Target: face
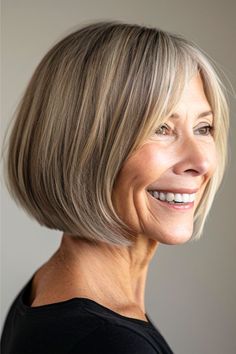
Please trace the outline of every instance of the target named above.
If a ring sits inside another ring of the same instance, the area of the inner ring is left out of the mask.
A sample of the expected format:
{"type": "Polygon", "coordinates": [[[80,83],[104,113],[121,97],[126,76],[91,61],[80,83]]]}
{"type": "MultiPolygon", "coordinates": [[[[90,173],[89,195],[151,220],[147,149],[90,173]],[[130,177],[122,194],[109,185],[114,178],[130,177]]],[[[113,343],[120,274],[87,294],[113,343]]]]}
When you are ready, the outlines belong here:
{"type": "Polygon", "coordinates": [[[200,201],[204,191],[216,168],[217,160],[215,142],[210,128],[213,124],[213,116],[209,112],[211,108],[206,98],[200,76],[196,75],[189,82],[173,114],[159,127],[153,133],[147,140],[124,164],[117,178],[113,191],[112,198],[118,215],[134,230],[135,234],[141,234],[165,244],[179,244],[187,241],[192,237],[194,213],[200,201]]]}

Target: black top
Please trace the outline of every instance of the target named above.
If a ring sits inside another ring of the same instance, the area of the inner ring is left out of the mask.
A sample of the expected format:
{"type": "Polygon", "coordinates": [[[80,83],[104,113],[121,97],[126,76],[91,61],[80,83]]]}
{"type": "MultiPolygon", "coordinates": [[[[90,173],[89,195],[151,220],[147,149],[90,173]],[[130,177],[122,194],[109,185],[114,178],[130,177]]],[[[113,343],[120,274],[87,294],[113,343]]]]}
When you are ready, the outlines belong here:
{"type": "Polygon", "coordinates": [[[88,298],[74,298],[61,302],[34,307],[27,305],[30,293],[33,275],[14,300],[8,312],[4,325],[1,340],[1,354],[8,354],[100,354],[152,354],[156,353],[167,354],[174,354],[159,331],[150,320],[149,316],[146,315],[148,322],[141,320],[127,317],[119,314],[88,298]]]}

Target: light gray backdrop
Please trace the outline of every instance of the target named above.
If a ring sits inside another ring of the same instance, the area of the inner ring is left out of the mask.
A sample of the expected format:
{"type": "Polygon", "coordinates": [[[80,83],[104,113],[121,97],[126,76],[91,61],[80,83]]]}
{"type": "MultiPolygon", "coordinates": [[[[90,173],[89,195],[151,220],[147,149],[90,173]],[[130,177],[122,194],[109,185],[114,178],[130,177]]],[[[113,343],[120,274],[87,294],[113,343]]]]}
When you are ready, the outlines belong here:
{"type": "MultiPolygon", "coordinates": [[[[234,203],[236,199],[235,187],[236,175],[235,161],[232,157],[236,150],[232,132],[236,132],[235,115],[235,101],[231,94],[231,164],[207,221],[203,237],[199,242],[176,246],[168,246],[160,245],[150,267],[146,293],[146,309],[171,346],[177,354],[236,354],[236,282],[235,271],[236,261],[235,208],[234,203]]],[[[235,88],[236,78],[235,66],[236,60],[235,41],[236,33],[235,22],[236,4],[235,0],[197,0],[162,0],[42,0],[38,1],[28,0],[4,0],[3,5],[3,50],[2,69],[3,81],[2,104],[2,131],[4,131],[31,75],[39,61],[53,43],[69,32],[74,26],[89,20],[114,19],[143,24],[158,26],[163,29],[179,33],[194,41],[215,59],[235,88]]],[[[61,233],[42,227],[24,213],[10,198],[3,185],[1,198],[2,234],[2,322],[14,297],[36,269],[49,258],[59,244],[61,233]]]]}

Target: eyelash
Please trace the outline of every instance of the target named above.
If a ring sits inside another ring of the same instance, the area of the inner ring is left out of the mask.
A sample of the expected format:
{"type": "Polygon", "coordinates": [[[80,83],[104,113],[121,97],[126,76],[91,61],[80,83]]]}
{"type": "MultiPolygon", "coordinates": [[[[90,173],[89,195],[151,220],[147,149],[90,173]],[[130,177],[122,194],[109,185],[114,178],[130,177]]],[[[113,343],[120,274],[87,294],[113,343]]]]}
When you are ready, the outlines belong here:
{"type": "MultiPolygon", "coordinates": [[[[203,134],[204,136],[208,136],[208,135],[213,133],[214,129],[214,127],[210,125],[207,125],[203,126],[197,129],[198,131],[202,129],[206,129],[206,128],[208,129],[208,133],[207,134],[203,134]]],[[[157,129],[155,132],[155,134],[160,135],[168,135],[166,134],[158,134],[157,131],[162,128],[166,128],[166,129],[170,130],[170,127],[169,126],[164,124],[165,125],[162,125],[158,128],[157,129]]]]}

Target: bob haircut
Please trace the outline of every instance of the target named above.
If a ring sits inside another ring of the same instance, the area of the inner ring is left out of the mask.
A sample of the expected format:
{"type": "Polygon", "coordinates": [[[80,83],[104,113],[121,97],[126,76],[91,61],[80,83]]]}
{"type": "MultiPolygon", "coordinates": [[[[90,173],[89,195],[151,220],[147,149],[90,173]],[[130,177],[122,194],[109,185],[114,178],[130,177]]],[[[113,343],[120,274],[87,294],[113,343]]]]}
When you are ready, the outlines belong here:
{"type": "Polygon", "coordinates": [[[145,141],[156,128],[165,121],[175,108],[187,83],[194,74],[200,73],[203,82],[205,93],[214,115],[214,138],[218,155],[218,165],[214,175],[209,182],[194,215],[194,227],[191,241],[199,238],[217,190],[222,180],[227,161],[227,140],[229,120],[229,110],[223,85],[211,61],[198,46],[179,35],[167,32],[160,29],[117,21],[100,21],[84,25],[55,44],[47,53],[38,65],[15,112],[15,121],[10,135],[6,163],[5,181],[11,196],[29,215],[48,228],[58,230],[95,243],[100,241],[115,245],[131,246],[135,240],[135,233],[121,219],[116,213],[112,199],[112,192],[115,181],[123,164],[145,141]]]}

